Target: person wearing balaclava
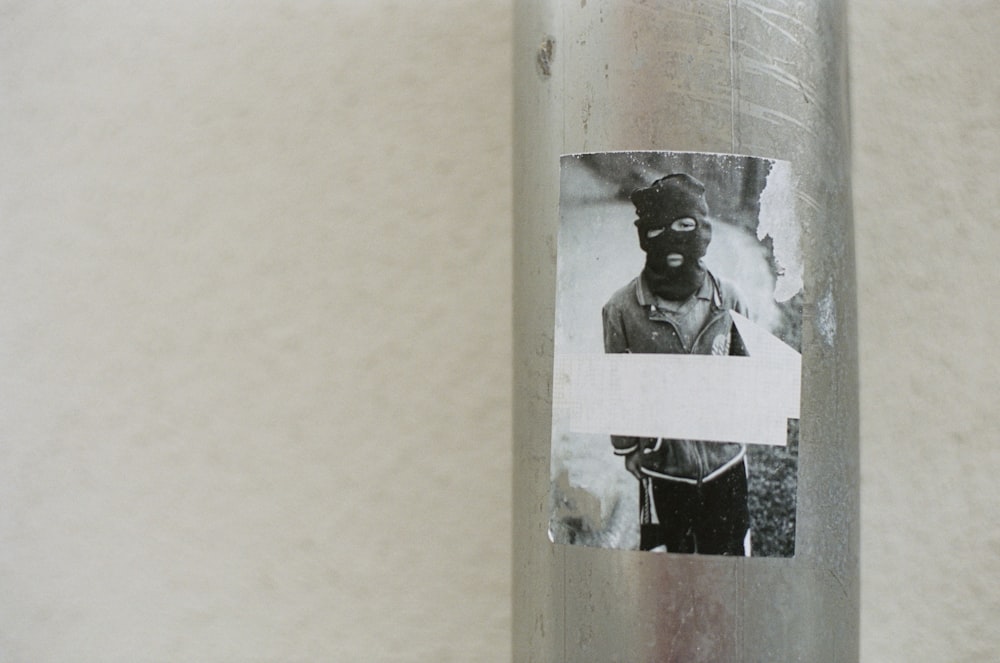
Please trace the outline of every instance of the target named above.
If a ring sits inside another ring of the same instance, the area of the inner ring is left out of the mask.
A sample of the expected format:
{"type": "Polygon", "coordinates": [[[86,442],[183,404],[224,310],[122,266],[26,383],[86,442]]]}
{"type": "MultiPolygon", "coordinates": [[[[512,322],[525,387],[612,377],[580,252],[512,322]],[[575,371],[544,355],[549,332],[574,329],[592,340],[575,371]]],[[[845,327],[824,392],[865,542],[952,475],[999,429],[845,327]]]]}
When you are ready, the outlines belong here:
{"type": "Polygon", "coordinates": [[[670,301],[684,301],[702,285],[706,271],[701,261],[705,255],[712,236],[712,229],[702,183],[688,175],[675,173],[656,181],[648,188],[635,191],[631,197],[638,216],[635,224],[638,231],[640,247],[647,254],[643,275],[654,294],[670,301]]]}
{"type": "MultiPolygon", "coordinates": [[[[704,185],[688,173],[669,174],[632,193],[639,243],[646,256],[641,274],[613,295],[603,309],[605,351],[609,353],[633,353],[746,355],[745,349],[728,311],[733,310],[745,315],[747,311],[735,287],[712,274],[702,263],[713,235],[704,185]]],[[[624,456],[626,469],[640,481],[640,549],[724,555],[748,555],[750,539],[745,445],[707,441],[611,436],[615,454],[624,456]]]]}

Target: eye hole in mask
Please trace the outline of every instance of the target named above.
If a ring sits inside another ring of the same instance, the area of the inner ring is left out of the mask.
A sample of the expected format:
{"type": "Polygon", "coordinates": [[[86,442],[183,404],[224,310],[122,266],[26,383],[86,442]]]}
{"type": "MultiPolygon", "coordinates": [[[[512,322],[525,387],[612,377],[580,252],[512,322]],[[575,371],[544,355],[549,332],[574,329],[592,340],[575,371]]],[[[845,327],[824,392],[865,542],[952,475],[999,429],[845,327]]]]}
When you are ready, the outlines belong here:
{"type": "Polygon", "coordinates": [[[688,217],[683,217],[673,221],[670,227],[671,230],[681,232],[687,232],[695,230],[697,223],[695,219],[688,217]]]}
{"type": "MultiPolygon", "coordinates": [[[[673,221],[670,225],[669,229],[676,232],[690,232],[696,229],[697,223],[695,219],[688,217],[683,217],[673,221]]],[[[650,239],[656,238],[668,229],[664,227],[649,229],[646,233],[646,237],[650,239]]]]}

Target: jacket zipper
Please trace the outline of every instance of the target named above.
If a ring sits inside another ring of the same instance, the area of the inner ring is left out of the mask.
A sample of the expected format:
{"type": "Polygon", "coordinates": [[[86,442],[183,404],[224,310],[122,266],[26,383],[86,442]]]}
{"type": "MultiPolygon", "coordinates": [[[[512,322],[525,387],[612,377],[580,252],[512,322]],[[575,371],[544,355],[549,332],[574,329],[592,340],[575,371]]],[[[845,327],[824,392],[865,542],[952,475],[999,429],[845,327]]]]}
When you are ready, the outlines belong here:
{"type": "Polygon", "coordinates": [[[705,324],[692,343],[691,350],[687,353],[691,355],[694,348],[695,348],[705,332],[725,315],[726,311],[719,312],[709,322],[705,324]]]}
{"type": "MultiPolygon", "coordinates": [[[[710,329],[714,324],[725,316],[727,310],[722,308],[713,300],[712,305],[717,308],[715,315],[705,324],[693,340],[690,349],[684,348],[686,354],[692,354],[706,330],[710,329]]],[[[707,474],[706,469],[708,463],[703,441],[697,440],[692,440],[695,446],[699,467],[697,483],[698,490],[701,490],[704,478],[707,474]]],[[[670,325],[673,329],[682,346],[684,345],[683,337],[675,324],[666,316],[659,320],[670,325]]],[[[713,295],[717,296],[717,285],[713,283],[713,295]]],[[[657,311],[656,306],[652,306],[654,312],[657,311]]]]}

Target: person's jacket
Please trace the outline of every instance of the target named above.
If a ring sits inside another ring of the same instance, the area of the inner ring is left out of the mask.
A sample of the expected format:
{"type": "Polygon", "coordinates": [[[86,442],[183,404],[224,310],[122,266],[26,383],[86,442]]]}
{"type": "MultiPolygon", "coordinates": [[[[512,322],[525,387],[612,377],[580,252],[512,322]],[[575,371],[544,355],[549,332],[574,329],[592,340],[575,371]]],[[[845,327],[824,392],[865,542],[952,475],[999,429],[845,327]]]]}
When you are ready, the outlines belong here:
{"type": "MultiPolygon", "coordinates": [[[[689,347],[684,347],[678,327],[670,313],[656,306],[656,300],[641,275],[614,294],[603,309],[605,352],[610,353],[644,353],[722,355],[747,355],[746,349],[735,327],[729,311],[734,310],[745,315],[746,309],[734,287],[708,272],[701,288],[692,296],[707,300],[707,319],[689,347]]],[[[649,476],[695,484],[711,480],[743,461],[747,449],[743,444],[688,440],[618,436],[611,437],[616,455],[627,455],[637,450],[642,452],[642,472],[649,476]]]]}

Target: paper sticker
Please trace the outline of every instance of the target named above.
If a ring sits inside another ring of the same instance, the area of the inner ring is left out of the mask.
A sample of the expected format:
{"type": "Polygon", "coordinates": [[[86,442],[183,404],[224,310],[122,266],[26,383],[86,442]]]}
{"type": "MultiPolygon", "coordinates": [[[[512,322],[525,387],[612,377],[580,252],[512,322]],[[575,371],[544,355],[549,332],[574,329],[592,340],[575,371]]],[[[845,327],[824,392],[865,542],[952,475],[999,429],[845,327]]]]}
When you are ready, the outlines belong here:
{"type": "Polygon", "coordinates": [[[792,170],[789,162],[748,156],[666,152],[611,152],[562,156],[554,350],[550,538],[558,543],[679,553],[783,557],[794,555],[799,404],[801,395],[801,325],[803,267],[792,170]]]}

